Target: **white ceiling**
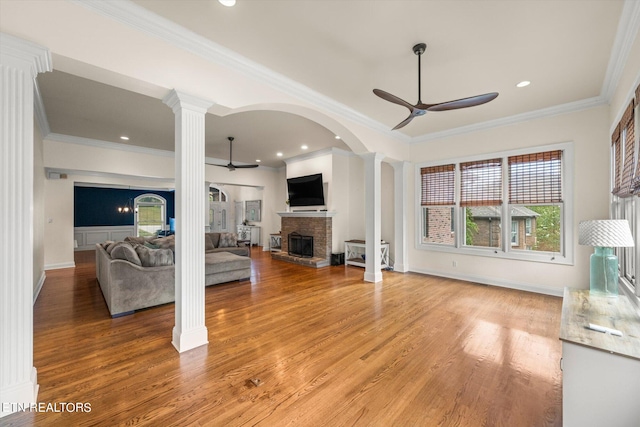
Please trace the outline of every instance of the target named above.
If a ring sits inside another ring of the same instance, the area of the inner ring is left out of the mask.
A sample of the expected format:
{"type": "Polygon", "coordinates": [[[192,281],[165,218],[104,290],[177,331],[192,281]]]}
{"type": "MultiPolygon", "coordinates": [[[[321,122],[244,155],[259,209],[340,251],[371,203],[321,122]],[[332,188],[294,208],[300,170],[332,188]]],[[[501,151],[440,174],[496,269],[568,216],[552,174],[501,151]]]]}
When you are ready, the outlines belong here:
{"type": "MultiPolygon", "coordinates": [[[[486,105],[455,111],[427,113],[399,131],[404,139],[417,142],[437,133],[551,108],[583,102],[601,97],[612,72],[608,69],[624,4],[621,0],[492,1],[486,0],[432,1],[296,0],[237,0],[236,6],[228,9],[214,0],[134,0],[134,3],[306,87],[390,129],[409,115],[405,108],[385,101],[372,94],[374,88],[385,90],[413,104],[417,102],[417,58],[410,48],[421,41],[429,45],[422,59],[422,101],[428,104],[496,91],[500,97],[486,105]],[[518,90],[515,85],[522,80],[530,80],[532,85],[518,90]]],[[[52,132],[118,143],[121,133],[131,137],[129,144],[171,150],[173,145],[173,113],[159,99],[107,85],[76,76],[58,71],[41,75],[38,79],[52,132]]],[[[309,152],[332,146],[347,149],[328,129],[301,117],[272,111],[235,113],[224,117],[207,114],[207,157],[228,158],[227,136],[234,136],[234,163],[252,163],[259,157],[266,166],[279,167],[285,164],[274,153],[281,150],[286,158],[302,154],[301,144],[309,145],[309,152]]]]}

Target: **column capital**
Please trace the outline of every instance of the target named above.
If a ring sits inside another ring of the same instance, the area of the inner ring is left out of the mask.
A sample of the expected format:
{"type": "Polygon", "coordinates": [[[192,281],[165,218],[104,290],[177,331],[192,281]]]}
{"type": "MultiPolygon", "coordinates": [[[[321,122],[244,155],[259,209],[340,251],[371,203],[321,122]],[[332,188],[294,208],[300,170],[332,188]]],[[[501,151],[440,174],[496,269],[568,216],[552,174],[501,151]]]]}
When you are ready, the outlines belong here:
{"type": "Polygon", "coordinates": [[[173,89],[163,98],[163,102],[171,108],[175,113],[180,109],[187,109],[195,112],[199,112],[205,114],[210,107],[216,103],[212,101],[207,100],[173,89]]]}
{"type": "Polygon", "coordinates": [[[51,55],[49,49],[28,41],[13,36],[9,34],[0,32],[0,63],[22,69],[31,73],[32,77],[36,77],[38,73],[52,71],[52,64],[51,55]]]}

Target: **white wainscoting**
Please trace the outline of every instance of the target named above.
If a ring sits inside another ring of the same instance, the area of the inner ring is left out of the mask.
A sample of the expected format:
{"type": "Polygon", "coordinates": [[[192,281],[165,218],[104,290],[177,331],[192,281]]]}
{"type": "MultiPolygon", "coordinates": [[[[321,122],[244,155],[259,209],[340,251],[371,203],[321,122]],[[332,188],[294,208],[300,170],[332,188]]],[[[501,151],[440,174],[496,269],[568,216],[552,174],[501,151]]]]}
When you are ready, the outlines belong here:
{"type": "Polygon", "coordinates": [[[84,227],[74,227],[74,238],[77,242],[77,248],[74,250],[90,250],[95,249],[95,243],[101,243],[107,240],[120,241],[124,240],[125,237],[134,235],[134,225],[130,226],[106,226],[84,227]]]}

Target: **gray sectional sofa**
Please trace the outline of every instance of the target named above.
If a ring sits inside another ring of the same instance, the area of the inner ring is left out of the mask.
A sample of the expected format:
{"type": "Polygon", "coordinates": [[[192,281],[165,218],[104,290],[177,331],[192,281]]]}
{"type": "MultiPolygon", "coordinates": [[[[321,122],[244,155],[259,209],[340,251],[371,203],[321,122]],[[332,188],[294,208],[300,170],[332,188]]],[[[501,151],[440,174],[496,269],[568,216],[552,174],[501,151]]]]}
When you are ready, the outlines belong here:
{"type": "MultiPolygon", "coordinates": [[[[145,239],[141,238],[128,238],[123,242],[107,242],[96,245],[96,276],[111,316],[116,317],[132,313],[137,310],[175,301],[175,274],[174,257],[175,241],[171,236],[166,238],[145,239]]],[[[232,233],[205,233],[205,286],[239,280],[249,279],[251,274],[251,261],[248,247],[238,246],[232,233]]]]}

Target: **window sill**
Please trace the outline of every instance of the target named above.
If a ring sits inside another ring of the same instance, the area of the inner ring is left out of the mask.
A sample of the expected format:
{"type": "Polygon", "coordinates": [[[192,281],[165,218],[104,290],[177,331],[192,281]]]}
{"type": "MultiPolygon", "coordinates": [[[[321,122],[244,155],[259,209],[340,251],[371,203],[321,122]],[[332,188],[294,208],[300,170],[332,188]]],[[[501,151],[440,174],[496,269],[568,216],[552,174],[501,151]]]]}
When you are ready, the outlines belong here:
{"type": "Polygon", "coordinates": [[[425,251],[442,252],[465,255],[480,256],[521,261],[538,262],[550,264],[569,265],[574,265],[573,259],[556,254],[548,253],[530,253],[527,251],[515,251],[511,250],[507,252],[500,249],[470,248],[457,248],[452,246],[432,244],[424,244],[420,243],[416,245],[416,249],[425,251]]]}

